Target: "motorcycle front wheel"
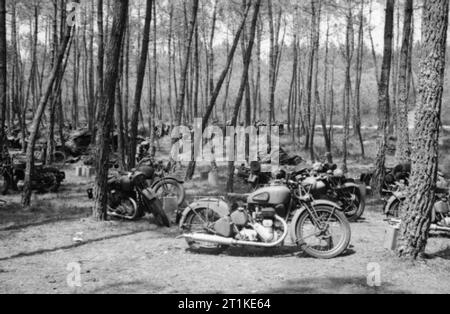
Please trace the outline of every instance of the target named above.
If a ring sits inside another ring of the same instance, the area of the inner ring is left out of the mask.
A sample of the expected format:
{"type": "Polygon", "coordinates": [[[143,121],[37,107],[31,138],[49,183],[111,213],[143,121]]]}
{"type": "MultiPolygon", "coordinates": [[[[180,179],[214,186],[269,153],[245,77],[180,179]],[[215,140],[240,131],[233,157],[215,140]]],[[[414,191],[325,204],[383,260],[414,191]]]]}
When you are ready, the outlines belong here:
{"type": "Polygon", "coordinates": [[[163,209],[163,206],[161,201],[157,198],[150,200],[147,197],[143,196],[143,201],[148,210],[148,212],[152,213],[155,219],[156,224],[161,227],[170,227],[171,225],[170,221],[163,209]]]}
{"type": "MultiPolygon", "coordinates": [[[[210,209],[206,208],[200,208],[191,211],[187,216],[184,226],[184,231],[187,233],[196,234],[200,233],[208,234],[207,228],[211,226],[221,218],[218,214],[210,209]]],[[[196,253],[216,255],[221,253],[227,249],[227,247],[219,244],[204,242],[199,242],[188,239],[186,240],[191,250],[196,253]]]]}
{"type": "Polygon", "coordinates": [[[350,244],[351,234],[350,224],[344,214],[332,208],[325,206],[318,206],[314,209],[317,219],[308,211],[303,212],[299,218],[296,227],[296,234],[297,240],[306,254],[319,259],[329,259],[337,257],[344,253],[350,244]]]}

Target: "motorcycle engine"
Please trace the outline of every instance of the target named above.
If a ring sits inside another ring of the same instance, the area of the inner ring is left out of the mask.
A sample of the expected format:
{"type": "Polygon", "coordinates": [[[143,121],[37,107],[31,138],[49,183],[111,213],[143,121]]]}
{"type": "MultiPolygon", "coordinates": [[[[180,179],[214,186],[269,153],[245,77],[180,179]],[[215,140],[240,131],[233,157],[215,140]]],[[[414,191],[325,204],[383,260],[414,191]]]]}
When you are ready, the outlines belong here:
{"type": "Polygon", "coordinates": [[[122,200],[122,196],[121,193],[115,190],[113,190],[110,192],[109,199],[109,206],[114,209],[115,209],[120,206],[122,200]]]}
{"type": "Polygon", "coordinates": [[[276,208],[263,208],[257,212],[256,217],[256,222],[252,226],[257,233],[260,239],[267,243],[269,243],[276,240],[275,224],[276,208]]]}

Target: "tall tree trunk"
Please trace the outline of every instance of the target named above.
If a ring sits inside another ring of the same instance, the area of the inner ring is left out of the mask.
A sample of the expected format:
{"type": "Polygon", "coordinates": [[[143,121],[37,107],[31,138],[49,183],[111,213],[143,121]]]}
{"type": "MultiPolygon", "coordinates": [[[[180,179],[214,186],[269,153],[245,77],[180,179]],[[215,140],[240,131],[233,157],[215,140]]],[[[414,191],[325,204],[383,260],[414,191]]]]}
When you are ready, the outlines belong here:
{"type": "Polygon", "coordinates": [[[380,114],[379,129],[379,133],[381,133],[378,145],[378,153],[376,161],[376,167],[375,174],[372,180],[372,187],[376,196],[380,196],[383,182],[385,175],[385,164],[387,149],[386,145],[388,134],[390,110],[390,102],[389,91],[391,70],[393,35],[394,0],[386,0],[386,15],[384,39],[384,51],[383,62],[380,81],[379,92],[379,110],[380,114]]]}
{"type": "Polygon", "coordinates": [[[343,167],[344,172],[347,172],[348,147],[349,136],[350,122],[350,108],[352,101],[352,92],[351,69],[354,52],[354,38],[353,17],[352,6],[349,0],[348,2],[347,15],[346,47],[345,48],[345,60],[346,64],[345,71],[345,83],[343,95],[343,123],[344,127],[343,146],[343,167]]]}
{"type": "MultiPolygon", "coordinates": [[[[378,89],[380,85],[380,77],[378,67],[378,61],[376,53],[374,41],[372,31],[372,29],[370,25],[372,25],[373,7],[373,0],[370,0],[369,23],[368,32],[368,33],[371,45],[372,59],[373,57],[374,67],[375,77],[377,84],[378,89]]],[[[380,113],[379,116],[380,118],[380,113]]]]}
{"type": "Polygon", "coordinates": [[[103,92],[104,84],[104,37],[103,4],[103,0],[97,0],[97,33],[98,31],[97,40],[98,51],[97,54],[97,74],[98,78],[97,87],[97,107],[102,101],[103,92]]]}
{"type": "MultiPolygon", "coordinates": [[[[325,46],[325,51],[324,74],[324,89],[322,106],[320,107],[321,113],[321,121],[323,134],[325,143],[326,152],[327,159],[329,163],[333,163],[332,152],[330,134],[327,126],[328,104],[328,84],[329,62],[329,43],[330,33],[329,16],[327,16],[327,26],[325,46]]],[[[332,127],[330,124],[330,128],[332,127]]]]}
{"type": "Polygon", "coordinates": [[[57,79],[58,75],[63,75],[60,70],[62,65],[71,36],[73,28],[71,26],[67,25],[65,32],[65,36],[59,51],[58,56],[54,65],[45,89],[43,90],[45,91],[40,100],[32,123],[30,133],[26,155],[26,166],[24,182],[24,188],[22,198],[22,205],[29,208],[31,199],[31,177],[34,166],[34,151],[37,138],[42,117],[44,113],[47,103],[54,88],[54,85],[57,79]]]}
{"type": "MultiPolygon", "coordinates": [[[[222,72],[218,80],[210,99],[209,104],[203,117],[202,122],[202,133],[206,130],[208,122],[215,106],[224,82],[230,70],[237,47],[239,43],[240,38],[246,24],[248,14],[251,7],[250,1],[247,4],[243,19],[241,24],[235,36],[230,52],[228,53],[227,60],[225,67],[222,72]]],[[[189,166],[186,173],[186,180],[191,180],[194,174],[196,165],[195,160],[190,162],[189,166]]]]}
{"type": "Polygon", "coordinates": [[[95,181],[95,204],[93,210],[93,215],[96,220],[106,220],[107,216],[107,204],[108,200],[107,189],[107,180],[109,168],[108,164],[110,152],[111,138],[111,133],[113,125],[113,121],[115,98],[115,91],[118,83],[119,65],[119,60],[122,49],[121,48],[124,33],[126,26],[127,16],[129,3],[128,0],[115,0],[113,4],[113,21],[108,45],[106,50],[105,81],[103,100],[99,107],[99,116],[97,122],[99,126],[97,134],[97,161],[96,165],[97,171],[97,175],[95,181]]]}
{"type": "Polygon", "coordinates": [[[409,132],[408,109],[408,104],[410,87],[409,72],[408,66],[411,58],[410,49],[412,45],[411,41],[413,5],[413,0],[406,0],[405,5],[404,23],[403,32],[403,41],[400,54],[399,77],[399,94],[397,118],[398,123],[397,134],[397,159],[399,163],[410,163],[410,143],[409,132]]]}
{"type": "Polygon", "coordinates": [[[184,59],[182,64],[180,80],[180,89],[177,101],[176,114],[176,122],[179,127],[182,123],[183,113],[185,110],[185,98],[186,94],[187,78],[189,66],[189,62],[192,48],[193,36],[197,19],[199,4],[199,0],[193,0],[191,19],[188,32],[188,36],[185,48],[185,54],[184,59]]]}
{"type": "MultiPolygon", "coordinates": [[[[236,128],[237,124],[237,120],[245,90],[248,85],[248,78],[250,63],[252,55],[253,48],[256,35],[256,30],[259,14],[261,4],[261,0],[256,0],[254,5],[254,9],[253,16],[251,24],[251,28],[249,36],[249,41],[247,49],[245,53],[244,66],[240,85],[234,109],[231,125],[236,128]]],[[[228,161],[228,174],[227,191],[231,193],[234,189],[234,177],[235,165],[234,161],[228,161]]]]}
{"type": "Polygon", "coordinates": [[[148,52],[149,48],[149,43],[151,22],[152,16],[153,0],[147,0],[146,14],[141,49],[140,59],[138,68],[133,110],[132,115],[131,121],[130,138],[130,149],[129,147],[130,154],[129,159],[129,163],[128,167],[131,169],[135,167],[136,158],[136,151],[137,141],[139,122],[139,117],[141,113],[141,103],[142,93],[145,75],[148,52]]]}
{"type": "Polygon", "coordinates": [[[440,122],[446,58],[449,0],[425,0],[422,19],[422,49],[420,83],[420,100],[418,104],[412,150],[412,171],[407,200],[402,209],[402,220],[399,252],[401,256],[415,259],[424,252],[426,248],[434,203],[438,168],[438,155],[440,122]]]}
{"type": "MultiPolygon", "coordinates": [[[[56,116],[56,109],[58,97],[56,90],[57,83],[56,82],[55,87],[50,99],[49,114],[49,118],[47,134],[47,143],[45,160],[45,164],[49,165],[53,162],[53,158],[55,147],[54,133],[56,116]]],[[[51,66],[53,67],[58,55],[59,38],[58,33],[58,0],[53,0],[53,21],[52,32],[53,36],[52,51],[52,57],[51,66]]]]}
{"type": "Polygon", "coordinates": [[[358,138],[360,143],[361,151],[361,156],[364,160],[365,156],[365,151],[364,142],[361,129],[361,87],[363,66],[364,50],[364,0],[361,0],[361,7],[359,19],[358,44],[357,50],[356,71],[355,93],[354,108],[354,122],[355,134],[358,138]]]}
{"type": "Polygon", "coordinates": [[[321,106],[320,102],[319,89],[318,79],[319,67],[319,59],[320,37],[321,16],[322,4],[322,0],[317,1],[317,7],[313,10],[318,12],[315,13],[314,32],[313,50],[315,51],[314,56],[314,102],[310,133],[310,153],[311,161],[314,163],[316,160],[314,144],[315,136],[315,132],[317,116],[317,109],[321,106]]]}
{"type": "Polygon", "coordinates": [[[5,120],[7,104],[7,53],[6,30],[6,0],[0,0],[0,149],[2,153],[4,148],[5,132],[5,120]]]}

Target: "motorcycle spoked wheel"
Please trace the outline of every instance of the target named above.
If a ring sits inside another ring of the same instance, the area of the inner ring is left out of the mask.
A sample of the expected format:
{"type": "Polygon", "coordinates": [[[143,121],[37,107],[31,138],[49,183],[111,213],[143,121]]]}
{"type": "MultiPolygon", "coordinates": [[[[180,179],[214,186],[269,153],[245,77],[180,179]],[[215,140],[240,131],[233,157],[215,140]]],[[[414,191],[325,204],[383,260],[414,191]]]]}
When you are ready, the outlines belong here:
{"type": "Polygon", "coordinates": [[[142,201],[146,207],[148,212],[153,214],[156,224],[161,227],[168,227],[168,229],[171,225],[170,221],[163,209],[163,206],[161,201],[157,198],[150,200],[147,197],[143,196],[142,201]]]}
{"type": "Polygon", "coordinates": [[[3,195],[7,195],[9,191],[10,188],[12,188],[11,184],[11,180],[6,173],[2,173],[4,174],[0,174],[0,193],[3,195]]]}
{"type": "Polygon", "coordinates": [[[302,246],[303,251],[310,256],[320,259],[331,259],[339,256],[345,252],[350,244],[351,236],[351,231],[349,222],[343,213],[327,206],[317,206],[314,210],[319,220],[318,222],[321,226],[320,230],[316,225],[309,211],[304,211],[299,218],[295,229],[297,240],[302,246]]]}
{"type": "Polygon", "coordinates": [[[123,199],[120,204],[120,205],[115,208],[108,206],[108,215],[114,217],[122,217],[125,219],[134,221],[138,220],[142,217],[142,213],[139,209],[135,200],[131,198],[126,198],[128,199],[123,199]]]}
{"type": "Polygon", "coordinates": [[[185,190],[183,185],[177,181],[172,179],[164,179],[164,178],[156,184],[154,188],[154,191],[156,195],[159,199],[162,199],[166,197],[176,197],[177,199],[178,206],[182,206],[185,201],[186,195],[185,190]]]}
{"type": "MultiPolygon", "coordinates": [[[[218,214],[210,209],[206,208],[199,208],[194,210],[193,210],[187,215],[186,220],[184,226],[184,231],[187,233],[197,233],[211,234],[206,231],[206,228],[212,225],[216,222],[221,218],[218,214]]],[[[218,244],[203,242],[199,242],[188,239],[185,240],[189,246],[191,251],[196,253],[203,254],[207,254],[216,255],[221,253],[229,247],[218,244]]]]}
{"type": "Polygon", "coordinates": [[[344,211],[345,215],[350,222],[357,222],[361,218],[364,213],[365,209],[365,204],[362,198],[361,192],[359,188],[355,187],[346,187],[340,194],[341,202],[343,203],[344,211]]]}
{"type": "Polygon", "coordinates": [[[398,199],[397,198],[390,206],[390,207],[385,210],[385,213],[387,217],[395,218],[399,218],[400,216],[400,207],[402,202],[398,199]]]}

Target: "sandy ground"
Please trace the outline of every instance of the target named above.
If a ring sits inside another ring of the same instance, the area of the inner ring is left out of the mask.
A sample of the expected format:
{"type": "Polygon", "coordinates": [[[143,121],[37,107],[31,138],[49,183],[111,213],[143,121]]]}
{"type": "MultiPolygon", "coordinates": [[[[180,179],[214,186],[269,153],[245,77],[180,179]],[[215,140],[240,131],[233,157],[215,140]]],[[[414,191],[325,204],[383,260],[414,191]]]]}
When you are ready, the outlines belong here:
{"type": "Polygon", "coordinates": [[[297,249],[261,250],[232,249],[218,256],[200,255],[189,252],[184,241],[176,239],[177,229],[157,229],[145,221],[133,224],[119,222],[97,223],[86,220],[53,223],[17,230],[0,232],[0,293],[223,293],[445,293],[450,293],[450,239],[432,239],[429,246],[430,259],[417,263],[403,262],[382,248],[385,226],[378,214],[369,213],[366,221],[353,225],[352,247],[346,255],[333,260],[315,260],[302,255],[297,249]],[[372,288],[367,285],[368,264],[378,263],[381,271],[381,287],[372,288]],[[81,267],[81,288],[70,288],[67,281],[71,272],[67,266],[77,262],[81,267]],[[75,243],[72,238],[81,231],[83,242],[75,243]]]}

